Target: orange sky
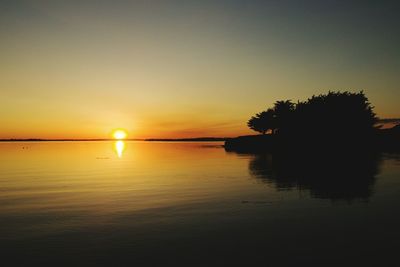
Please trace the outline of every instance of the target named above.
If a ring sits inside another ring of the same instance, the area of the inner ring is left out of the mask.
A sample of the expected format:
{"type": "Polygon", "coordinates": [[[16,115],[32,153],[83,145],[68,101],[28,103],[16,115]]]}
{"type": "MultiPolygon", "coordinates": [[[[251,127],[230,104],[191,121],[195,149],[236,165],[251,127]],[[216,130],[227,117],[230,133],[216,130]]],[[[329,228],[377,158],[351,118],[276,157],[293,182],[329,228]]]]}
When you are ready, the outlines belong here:
{"type": "Polygon", "coordinates": [[[127,2],[103,2],[95,6],[84,1],[45,1],[41,2],[21,1],[0,4],[0,138],[107,138],[114,128],[126,128],[130,138],[163,138],[213,136],[232,136],[251,133],[245,124],[249,117],[282,99],[303,100],[312,95],[334,90],[365,91],[380,117],[400,117],[398,106],[400,77],[399,31],[397,15],[389,5],[364,6],[294,5],[283,3],[256,2],[247,4],[234,1],[185,1],[184,5],[175,1],[127,2]]]}

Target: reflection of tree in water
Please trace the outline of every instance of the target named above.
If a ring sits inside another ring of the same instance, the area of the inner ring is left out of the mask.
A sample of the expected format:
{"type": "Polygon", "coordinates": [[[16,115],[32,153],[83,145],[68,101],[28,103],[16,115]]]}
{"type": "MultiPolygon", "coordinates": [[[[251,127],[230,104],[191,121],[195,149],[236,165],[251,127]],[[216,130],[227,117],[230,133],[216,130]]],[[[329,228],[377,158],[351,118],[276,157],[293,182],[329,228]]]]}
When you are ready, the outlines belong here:
{"type": "Polygon", "coordinates": [[[380,156],[372,153],[351,153],[345,155],[341,154],[331,155],[304,155],[262,154],[257,154],[249,161],[249,168],[250,174],[264,182],[271,183],[275,185],[278,190],[286,190],[296,188],[300,190],[306,189],[310,191],[311,196],[318,198],[325,198],[335,200],[343,199],[349,201],[356,199],[363,199],[367,200],[372,194],[375,181],[375,177],[379,172],[380,156]]]}

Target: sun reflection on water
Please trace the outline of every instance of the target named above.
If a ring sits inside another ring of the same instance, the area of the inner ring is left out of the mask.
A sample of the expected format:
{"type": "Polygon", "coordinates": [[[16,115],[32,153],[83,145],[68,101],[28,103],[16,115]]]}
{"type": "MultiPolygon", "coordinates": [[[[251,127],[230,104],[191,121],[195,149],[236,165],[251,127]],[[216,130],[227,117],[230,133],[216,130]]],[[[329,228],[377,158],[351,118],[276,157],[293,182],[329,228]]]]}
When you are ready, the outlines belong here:
{"type": "Polygon", "coordinates": [[[119,158],[121,158],[123,153],[125,149],[125,142],[120,140],[119,140],[114,143],[114,148],[119,158]]]}

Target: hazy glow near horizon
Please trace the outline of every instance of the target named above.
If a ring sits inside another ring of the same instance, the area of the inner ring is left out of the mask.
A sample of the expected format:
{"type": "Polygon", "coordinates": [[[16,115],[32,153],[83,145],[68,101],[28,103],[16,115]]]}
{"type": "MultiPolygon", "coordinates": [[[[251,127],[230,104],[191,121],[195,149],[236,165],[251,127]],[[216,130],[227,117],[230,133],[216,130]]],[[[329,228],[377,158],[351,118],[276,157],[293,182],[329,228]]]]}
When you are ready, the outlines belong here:
{"type": "Polygon", "coordinates": [[[90,1],[23,1],[1,1],[0,6],[0,138],[107,138],[110,130],[122,126],[129,132],[131,138],[165,138],[211,136],[232,136],[251,133],[245,124],[249,117],[282,99],[303,100],[312,95],[334,90],[365,91],[380,117],[400,117],[400,111],[398,106],[400,77],[400,28],[398,3],[386,1],[360,3],[353,1],[307,1],[301,4],[296,1],[97,1],[95,5],[90,1]]]}

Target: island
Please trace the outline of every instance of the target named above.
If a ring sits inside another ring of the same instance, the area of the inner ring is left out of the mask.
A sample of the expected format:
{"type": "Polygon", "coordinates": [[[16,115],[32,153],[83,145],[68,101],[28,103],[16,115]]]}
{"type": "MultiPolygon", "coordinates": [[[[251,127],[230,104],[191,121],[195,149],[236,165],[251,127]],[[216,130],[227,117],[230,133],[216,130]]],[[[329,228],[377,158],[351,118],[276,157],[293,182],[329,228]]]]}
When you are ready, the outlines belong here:
{"type": "Polygon", "coordinates": [[[299,101],[295,103],[290,100],[276,101],[274,106],[251,117],[247,123],[249,128],[261,134],[257,135],[240,136],[226,140],[224,146],[227,151],[250,152],[261,152],[265,151],[280,152],[286,151],[291,153],[300,152],[332,152],[355,151],[400,151],[400,124],[390,128],[383,128],[382,120],[377,117],[371,104],[363,91],[356,93],[339,91],[313,96],[304,101],[299,101]]]}

